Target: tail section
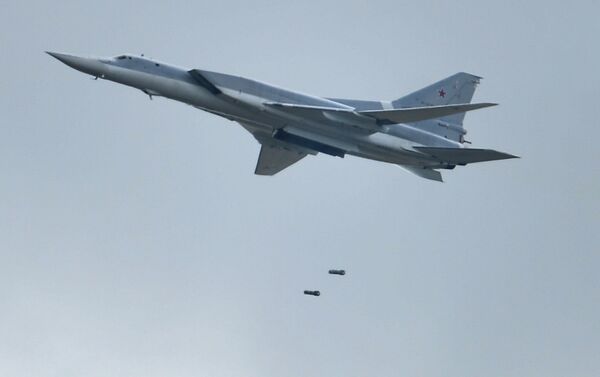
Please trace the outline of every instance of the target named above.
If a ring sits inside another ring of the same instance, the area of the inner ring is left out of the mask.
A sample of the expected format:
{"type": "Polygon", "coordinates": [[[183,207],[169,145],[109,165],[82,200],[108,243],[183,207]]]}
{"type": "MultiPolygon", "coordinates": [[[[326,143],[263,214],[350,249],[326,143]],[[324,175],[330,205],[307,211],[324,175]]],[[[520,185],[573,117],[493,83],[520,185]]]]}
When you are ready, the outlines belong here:
{"type": "Polygon", "coordinates": [[[402,165],[398,165],[406,170],[420,177],[430,180],[434,181],[443,182],[442,174],[437,170],[429,168],[416,166],[402,165]]]}
{"type": "Polygon", "coordinates": [[[426,155],[440,163],[440,167],[421,166],[411,165],[398,165],[406,170],[425,179],[442,182],[442,175],[437,169],[441,168],[448,169],[452,169],[457,165],[466,165],[472,163],[516,158],[520,157],[506,153],[493,150],[485,149],[456,148],[434,147],[420,147],[416,146],[414,149],[426,155]]]}
{"type": "MultiPolygon", "coordinates": [[[[462,72],[451,76],[396,100],[391,102],[394,108],[415,107],[433,106],[470,103],[474,94],[476,87],[479,83],[481,77],[462,72]]],[[[465,114],[458,114],[446,118],[452,118],[454,124],[461,124],[465,114]]]]}
{"type": "MultiPolygon", "coordinates": [[[[466,104],[471,102],[476,88],[480,81],[481,77],[466,73],[460,72],[396,100],[391,102],[394,108],[418,107],[458,104],[466,104]]],[[[464,112],[443,117],[433,120],[422,121],[413,123],[417,127],[422,128],[430,132],[444,136],[449,139],[462,142],[465,132],[462,126],[465,114],[464,112]]]]}
{"type": "Polygon", "coordinates": [[[427,147],[417,147],[419,146],[413,148],[427,155],[428,155],[441,162],[453,165],[465,165],[471,163],[517,158],[519,157],[507,153],[486,149],[462,148],[427,147]]]}

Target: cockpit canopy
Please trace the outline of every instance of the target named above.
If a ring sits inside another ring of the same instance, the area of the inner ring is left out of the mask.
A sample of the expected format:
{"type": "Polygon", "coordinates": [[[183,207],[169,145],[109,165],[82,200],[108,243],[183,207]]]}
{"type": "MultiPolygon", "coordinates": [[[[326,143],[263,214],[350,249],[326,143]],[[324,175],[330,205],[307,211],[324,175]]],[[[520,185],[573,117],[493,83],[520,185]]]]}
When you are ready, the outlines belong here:
{"type": "Polygon", "coordinates": [[[140,62],[144,62],[148,64],[153,64],[157,67],[160,67],[160,63],[158,63],[147,58],[142,54],[142,56],[140,57],[132,55],[126,54],[128,55],[120,55],[113,58],[113,60],[118,61],[122,61],[120,62],[127,61],[140,62]]]}

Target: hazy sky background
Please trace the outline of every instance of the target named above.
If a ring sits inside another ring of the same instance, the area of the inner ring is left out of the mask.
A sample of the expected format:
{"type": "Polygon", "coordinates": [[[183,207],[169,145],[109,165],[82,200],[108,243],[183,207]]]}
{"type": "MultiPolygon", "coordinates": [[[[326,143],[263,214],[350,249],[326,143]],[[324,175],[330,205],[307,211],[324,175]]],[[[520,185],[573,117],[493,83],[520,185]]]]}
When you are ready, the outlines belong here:
{"type": "Polygon", "coordinates": [[[600,175],[599,130],[600,68],[598,1],[323,2],[239,1],[158,2],[0,1],[0,376],[179,376],[243,377],[392,376],[600,376],[600,175]],[[238,74],[317,95],[372,99],[394,99],[461,70],[485,77],[473,99],[500,103],[499,107],[468,113],[465,124],[474,147],[491,148],[522,156],[520,160],[476,164],[445,173],[445,184],[423,180],[391,165],[354,158],[309,157],[273,178],[253,175],[259,146],[239,125],[159,97],[152,102],[141,92],[106,81],[94,81],[44,54],[44,50],[111,56],[126,52],[139,53],[179,65],[238,74]],[[346,268],[346,277],[327,276],[328,268],[346,268]],[[303,289],[321,289],[319,299],[302,295],[303,289]]]}

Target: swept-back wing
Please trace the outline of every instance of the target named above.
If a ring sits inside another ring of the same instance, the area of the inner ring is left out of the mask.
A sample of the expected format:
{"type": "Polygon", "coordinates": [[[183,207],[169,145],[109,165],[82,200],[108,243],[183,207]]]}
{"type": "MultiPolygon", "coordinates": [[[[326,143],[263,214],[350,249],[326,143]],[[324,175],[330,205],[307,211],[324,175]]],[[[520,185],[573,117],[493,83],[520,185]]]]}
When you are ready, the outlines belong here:
{"type": "Polygon", "coordinates": [[[371,133],[381,131],[381,124],[410,123],[430,119],[434,119],[496,105],[492,103],[462,104],[395,109],[387,110],[371,110],[359,111],[349,108],[343,108],[312,106],[283,103],[267,102],[265,105],[296,116],[309,118],[315,121],[330,121],[350,126],[371,133]]]}
{"type": "Polygon", "coordinates": [[[376,119],[358,114],[351,108],[346,108],[326,107],[274,102],[266,102],[265,105],[271,108],[293,116],[306,119],[320,123],[332,123],[342,125],[354,130],[354,131],[369,134],[380,131],[380,127],[377,123],[376,119]]]}
{"type": "Polygon", "coordinates": [[[216,95],[222,94],[221,90],[218,88],[204,76],[201,70],[193,69],[187,72],[194,78],[198,84],[206,89],[213,94],[216,95]]]}

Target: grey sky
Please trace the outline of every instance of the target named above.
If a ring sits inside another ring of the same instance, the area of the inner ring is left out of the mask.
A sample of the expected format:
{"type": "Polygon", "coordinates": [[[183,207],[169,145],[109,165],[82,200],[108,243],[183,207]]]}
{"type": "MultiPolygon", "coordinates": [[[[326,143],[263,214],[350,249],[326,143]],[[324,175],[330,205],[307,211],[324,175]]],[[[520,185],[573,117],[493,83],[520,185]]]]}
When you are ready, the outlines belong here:
{"type": "Polygon", "coordinates": [[[481,2],[374,1],[356,2],[172,2],[28,2],[0,2],[0,173],[0,376],[209,376],[213,377],[420,376],[600,376],[600,198],[598,101],[600,97],[598,1],[481,2]],[[390,100],[461,70],[484,76],[474,100],[499,102],[501,106],[467,114],[465,125],[474,146],[519,154],[523,159],[473,165],[446,173],[444,185],[422,180],[393,166],[355,158],[309,157],[274,178],[253,176],[259,145],[238,125],[163,98],[150,101],[140,92],[108,82],[93,81],[42,53],[46,50],[101,55],[140,53],[183,66],[235,73],[315,95],[390,100]],[[346,268],[344,278],[327,276],[328,268],[346,268]],[[302,289],[321,289],[320,298],[302,296],[302,289]]]}

